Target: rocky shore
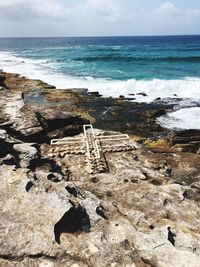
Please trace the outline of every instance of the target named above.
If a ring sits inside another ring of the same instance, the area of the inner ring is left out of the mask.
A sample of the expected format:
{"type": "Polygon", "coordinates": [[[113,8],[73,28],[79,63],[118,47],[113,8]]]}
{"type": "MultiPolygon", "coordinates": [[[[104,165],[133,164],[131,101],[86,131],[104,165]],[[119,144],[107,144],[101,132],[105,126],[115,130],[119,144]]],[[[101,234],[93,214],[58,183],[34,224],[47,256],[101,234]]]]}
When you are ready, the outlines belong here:
{"type": "Polygon", "coordinates": [[[173,108],[173,104],[167,104],[159,98],[150,104],[133,102],[122,97],[116,98],[104,98],[97,93],[91,93],[84,89],[67,89],[59,90],[39,80],[31,80],[18,75],[1,72],[0,77],[0,106],[0,175],[1,179],[0,194],[1,203],[0,226],[0,266],[34,267],[99,266],[126,267],[130,266],[143,267],[147,266],[158,267],[199,267],[200,260],[200,130],[192,130],[173,132],[162,128],[155,119],[173,108]],[[82,125],[92,123],[96,134],[102,135],[120,132],[129,134],[133,150],[113,153],[106,152],[104,156],[107,166],[107,172],[87,173],[84,155],[51,154],[50,139],[71,136],[82,136],[82,125]]]}

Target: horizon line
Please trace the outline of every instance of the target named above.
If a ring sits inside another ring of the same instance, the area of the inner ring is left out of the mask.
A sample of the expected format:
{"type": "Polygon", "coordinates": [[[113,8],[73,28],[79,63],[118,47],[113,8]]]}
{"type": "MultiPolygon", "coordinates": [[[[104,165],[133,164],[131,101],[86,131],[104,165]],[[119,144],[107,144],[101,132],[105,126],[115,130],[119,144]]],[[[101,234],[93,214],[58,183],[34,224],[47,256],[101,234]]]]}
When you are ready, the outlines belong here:
{"type": "Polygon", "coordinates": [[[186,36],[200,36],[200,32],[199,34],[178,34],[156,35],[104,35],[106,36],[101,35],[85,36],[0,36],[0,40],[1,39],[20,39],[24,38],[22,39],[28,38],[26,39],[37,38],[106,38],[123,37],[169,37],[186,36]]]}

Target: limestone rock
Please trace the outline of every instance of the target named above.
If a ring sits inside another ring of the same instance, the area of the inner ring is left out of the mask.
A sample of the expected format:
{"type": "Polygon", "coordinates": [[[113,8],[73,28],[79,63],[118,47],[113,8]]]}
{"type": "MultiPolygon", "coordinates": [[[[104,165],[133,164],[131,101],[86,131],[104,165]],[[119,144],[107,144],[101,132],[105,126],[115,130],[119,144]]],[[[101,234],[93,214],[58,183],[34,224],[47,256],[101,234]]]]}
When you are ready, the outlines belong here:
{"type": "Polygon", "coordinates": [[[35,149],[34,144],[28,143],[23,143],[21,144],[16,144],[13,146],[14,150],[18,152],[20,156],[20,159],[27,160],[29,161],[35,158],[37,158],[38,154],[38,152],[36,148],[35,149]]]}
{"type": "MultiPolygon", "coordinates": [[[[107,131],[95,130],[95,135],[106,135],[110,134],[107,130],[118,130],[122,128],[127,131],[132,133],[135,128],[137,133],[148,128],[145,134],[155,133],[155,119],[144,116],[140,112],[156,109],[154,103],[149,105],[92,96],[88,96],[87,91],[82,94],[74,93],[64,90],[55,94],[48,89],[42,91],[43,87],[49,86],[38,80],[29,80],[17,75],[3,74],[4,80],[0,79],[7,91],[3,90],[0,102],[10,121],[9,125],[1,125],[8,131],[0,130],[0,201],[2,205],[0,213],[0,266],[33,267],[64,267],[68,266],[79,267],[95,266],[130,267],[158,267],[185,266],[198,267],[200,260],[200,208],[199,203],[200,181],[200,162],[198,154],[186,153],[164,146],[156,148],[152,146],[146,147],[132,142],[136,150],[122,151],[104,151],[104,156],[107,172],[89,174],[86,170],[86,161],[84,153],[80,155],[68,154],[63,157],[59,157],[59,153],[49,153],[51,146],[47,144],[49,136],[57,136],[68,133],[74,134],[84,122],[81,116],[81,108],[86,106],[96,118],[96,124],[104,127],[107,131]],[[38,88],[43,92],[42,98],[46,96],[49,100],[45,104],[51,106],[59,99],[59,103],[63,104],[63,93],[67,104],[64,109],[60,107],[44,111],[44,107],[38,108],[26,100],[31,88],[37,88],[36,93],[41,98],[38,88]],[[33,136],[39,138],[36,146],[29,142],[33,136]],[[79,112],[71,107],[77,104],[81,107],[79,112]],[[42,115],[37,119],[34,112],[38,112],[42,115]],[[21,96],[22,91],[26,93],[21,96]]],[[[186,144],[192,144],[199,141],[197,131],[178,133],[172,145],[186,144]]],[[[159,108],[163,108],[159,101],[159,108]]]]}

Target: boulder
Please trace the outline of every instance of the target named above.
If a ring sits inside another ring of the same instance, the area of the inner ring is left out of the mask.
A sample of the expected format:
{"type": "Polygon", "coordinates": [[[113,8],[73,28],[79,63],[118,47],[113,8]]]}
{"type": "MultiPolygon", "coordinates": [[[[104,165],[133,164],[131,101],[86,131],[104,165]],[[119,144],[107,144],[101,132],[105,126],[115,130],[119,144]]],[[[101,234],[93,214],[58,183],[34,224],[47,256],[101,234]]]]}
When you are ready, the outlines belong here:
{"type": "Polygon", "coordinates": [[[38,153],[37,149],[32,145],[34,144],[25,143],[21,143],[23,144],[15,144],[13,147],[15,151],[19,154],[19,158],[23,161],[26,161],[28,164],[30,161],[31,160],[37,158],[38,154],[38,153]]]}

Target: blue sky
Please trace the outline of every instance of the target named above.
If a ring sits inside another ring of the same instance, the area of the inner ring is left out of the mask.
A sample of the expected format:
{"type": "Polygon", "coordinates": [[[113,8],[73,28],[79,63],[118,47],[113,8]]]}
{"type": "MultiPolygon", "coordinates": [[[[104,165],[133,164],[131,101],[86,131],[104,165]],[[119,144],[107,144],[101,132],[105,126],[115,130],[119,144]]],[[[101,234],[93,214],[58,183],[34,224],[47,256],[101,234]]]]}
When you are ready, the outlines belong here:
{"type": "Polygon", "coordinates": [[[0,8],[1,12],[0,21],[0,36],[54,36],[102,36],[125,35],[165,35],[188,34],[200,34],[200,0],[109,0],[0,0],[0,8]]]}

